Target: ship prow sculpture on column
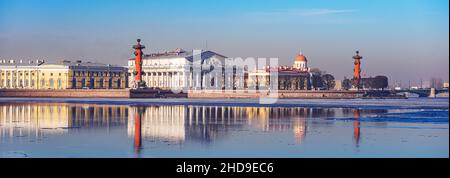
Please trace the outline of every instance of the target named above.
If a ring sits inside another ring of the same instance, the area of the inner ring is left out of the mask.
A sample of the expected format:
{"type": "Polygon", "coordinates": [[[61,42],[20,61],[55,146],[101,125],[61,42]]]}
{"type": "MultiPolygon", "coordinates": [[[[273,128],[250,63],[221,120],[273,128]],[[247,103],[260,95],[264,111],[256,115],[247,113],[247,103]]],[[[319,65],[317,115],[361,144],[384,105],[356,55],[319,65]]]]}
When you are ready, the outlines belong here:
{"type": "Polygon", "coordinates": [[[353,56],[354,62],[354,78],[353,76],[354,83],[354,87],[358,90],[362,89],[361,82],[361,60],[363,57],[359,55],[359,50],[357,50],[355,56],[353,56]]]}
{"type": "Polygon", "coordinates": [[[142,58],[143,54],[142,49],[145,49],[145,46],[140,44],[141,40],[142,39],[137,39],[137,44],[132,47],[134,49],[135,49],[134,55],[136,56],[135,59],[135,70],[133,71],[133,75],[135,75],[135,80],[134,80],[132,88],[135,89],[147,88],[145,81],[142,80],[142,58]]]}

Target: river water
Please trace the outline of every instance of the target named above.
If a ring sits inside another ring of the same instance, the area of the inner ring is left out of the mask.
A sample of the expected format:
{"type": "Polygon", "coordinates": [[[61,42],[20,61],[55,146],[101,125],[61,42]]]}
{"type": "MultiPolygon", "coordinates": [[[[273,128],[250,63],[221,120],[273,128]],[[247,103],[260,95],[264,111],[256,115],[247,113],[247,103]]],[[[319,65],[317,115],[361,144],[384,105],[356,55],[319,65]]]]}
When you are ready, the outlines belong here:
{"type": "Polygon", "coordinates": [[[296,158],[307,157],[320,158],[327,157],[449,157],[449,148],[448,99],[367,100],[279,100],[276,104],[263,105],[251,100],[218,100],[154,99],[40,99],[18,98],[0,98],[0,157],[215,157],[292,157],[296,158]]]}

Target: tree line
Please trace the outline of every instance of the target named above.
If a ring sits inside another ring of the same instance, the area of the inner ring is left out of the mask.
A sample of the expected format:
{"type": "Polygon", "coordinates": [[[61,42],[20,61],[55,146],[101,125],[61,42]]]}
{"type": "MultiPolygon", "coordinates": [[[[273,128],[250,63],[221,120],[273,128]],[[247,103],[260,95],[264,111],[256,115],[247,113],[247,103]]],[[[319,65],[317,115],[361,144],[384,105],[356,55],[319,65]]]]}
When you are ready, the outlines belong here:
{"type": "MultiPolygon", "coordinates": [[[[311,81],[312,88],[316,90],[330,90],[335,88],[336,84],[335,77],[331,74],[326,73],[325,71],[321,71],[317,69],[312,69],[311,72],[312,72],[311,81]]],[[[366,78],[362,78],[360,82],[363,89],[372,89],[383,90],[388,87],[388,77],[379,75],[381,76],[379,76],[366,78]]],[[[356,83],[355,79],[351,79],[345,78],[342,82],[342,89],[347,90],[348,90],[353,87],[357,88],[356,87],[356,83]]]]}

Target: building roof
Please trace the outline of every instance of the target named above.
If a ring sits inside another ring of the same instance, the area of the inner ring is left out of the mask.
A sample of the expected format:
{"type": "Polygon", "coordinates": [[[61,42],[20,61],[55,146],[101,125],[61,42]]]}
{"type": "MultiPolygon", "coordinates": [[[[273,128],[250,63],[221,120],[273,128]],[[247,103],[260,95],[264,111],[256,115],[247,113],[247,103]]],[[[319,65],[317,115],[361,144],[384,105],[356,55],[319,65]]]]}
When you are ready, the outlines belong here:
{"type": "Polygon", "coordinates": [[[109,64],[100,63],[96,62],[89,62],[91,61],[84,62],[80,60],[74,61],[63,60],[58,63],[53,63],[43,64],[46,65],[56,65],[73,66],[78,66],[95,67],[120,67],[120,66],[109,64]]]}
{"type": "MultiPolygon", "coordinates": [[[[180,58],[184,58],[191,62],[193,61],[194,55],[193,51],[186,51],[180,48],[175,49],[175,50],[162,53],[157,53],[147,54],[143,56],[143,59],[163,59],[180,58]]],[[[226,56],[222,55],[212,51],[205,51],[201,50],[201,54],[202,62],[207,59],[208,59],[214,56],[218,56],[224,58],[226,58],[226,56]]],[[[135,58],[132,58],[128,60],[135,60],[135,58]]]]}
{"type": "MultiPolygon", "coordinates": [[[[220,54],[210,51],[202,51],[201,54],[201,58],[202,62],[205,60],[209,59],[214,56],[218,56],[222,58],[226,58],[227,57],[220,54]]],[[[190,53],[188,57],[185,58],[189,61],[192,62],[195,56],[191,53],[191,55],[190,53]]]]}
{"type": "Polygon", "coordinates": [[[279,66],[281,67],[274,67],[262,69],[258,69],[251,73],[264,73],[277,72],[279,76],[280,75],[297,75],[306,76],[310,74],[308,73],[310,72],[297,69],[290,67],[285,67],[279,66]]]}
{"type": "Polygon", "coordinates": [[[295,57],[295,61],[298,62],[306,62],[307,60],[305,56],[301,53],[299,54],[295,57]]]}
{"type": "Polygon", "coordinates": [[[109,67],[114,68],[119,67],[123,68],[120,66],[100,63],[94,62],[84,62],[80,60],[72,61],[67,60],[63,60],[59,62],[52,63],[48,63],[43,60],[37,60],[33,61],[33,60],[28,61],[18,60],[20,61],[14,60],[0,60],[0,66],[16,67],[41,67],[45,68],[52,67],[50,68],[59,67],[82,67],[80,68],[87,67],[109,67]]]}
{"type": "Polygon", "coordinates": [[[26,67],[27,66],[38,66],[44,63],[46,61],[42,60],[31,61],[19,60],[4,60],[0,59],[0,66],[22,66],[26,67]]]}

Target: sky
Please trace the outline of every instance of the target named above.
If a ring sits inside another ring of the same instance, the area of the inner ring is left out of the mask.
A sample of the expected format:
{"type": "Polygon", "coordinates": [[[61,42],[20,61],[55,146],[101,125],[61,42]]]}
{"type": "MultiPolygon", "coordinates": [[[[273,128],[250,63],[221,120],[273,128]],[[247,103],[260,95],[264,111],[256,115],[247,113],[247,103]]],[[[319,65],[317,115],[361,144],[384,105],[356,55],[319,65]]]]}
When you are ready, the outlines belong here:
{"type": "Polygon", "coordinates": [[[353,56],[356,49],[364,58],[362,62],[363,76],[387,75],[390,79],[390,83],[401,82],[406,86],[410,81],[413,85],[434,77],[449,80],[449,0],[271,0],[134,0],[0,0],[0,59],[32,60],[39,59],[54,62],[62,60],[85,60],[122,65],[126,65],[127,59],[133,57],[132,46],[139,37],[147,47],[143,53],[161,52],[181,48],[186,50],[199,49],[208,49],[229,57],[252,57],[279,58],[281,65],[292,65],[295,56],[301,52],[308,58],[309,67],[318,68],[332,74],[338,79],[351,78],[353,69],[353,56]]]}

